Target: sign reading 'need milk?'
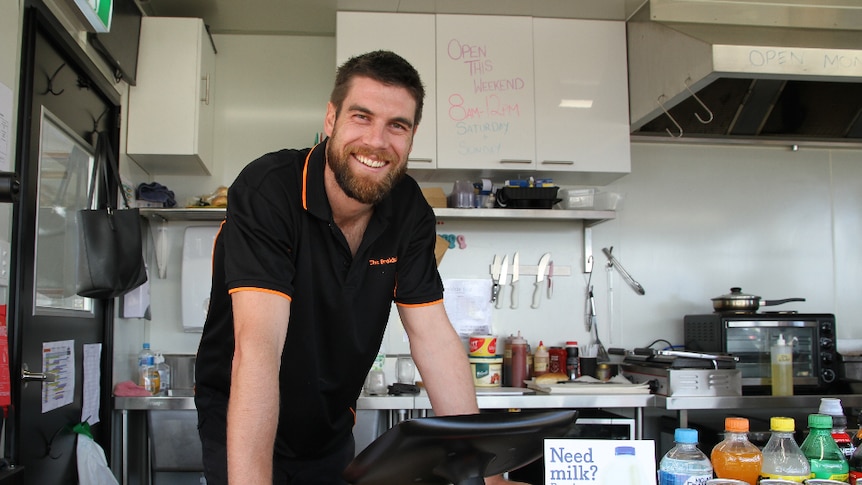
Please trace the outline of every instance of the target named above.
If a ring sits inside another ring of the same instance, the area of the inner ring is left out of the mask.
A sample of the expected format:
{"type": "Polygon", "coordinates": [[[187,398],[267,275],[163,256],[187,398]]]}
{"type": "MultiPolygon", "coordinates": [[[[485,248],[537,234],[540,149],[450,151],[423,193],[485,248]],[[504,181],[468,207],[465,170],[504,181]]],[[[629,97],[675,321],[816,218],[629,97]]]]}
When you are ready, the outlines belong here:
{"type": "Polygon", "coordinates": [[[655,444],[650,440],[593,440],[571,439],[545,439],[544,444],[544,485],[564,485],[583,484],[606,485],[656,485],[655,444]]]}

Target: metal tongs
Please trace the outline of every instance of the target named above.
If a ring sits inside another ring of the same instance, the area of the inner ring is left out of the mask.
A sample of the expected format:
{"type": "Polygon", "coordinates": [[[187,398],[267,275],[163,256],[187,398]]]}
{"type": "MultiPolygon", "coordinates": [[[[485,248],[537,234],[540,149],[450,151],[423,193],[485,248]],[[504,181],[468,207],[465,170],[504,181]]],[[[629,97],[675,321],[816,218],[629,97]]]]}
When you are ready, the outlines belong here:
{"type": "Polygon", "coordinates": [[[644,295],[645,291],[641,284],[636,281],[625,269],[620,263],[612,254],[613,247],[609,248],[602,248],[602,250],[609,260],[609,266],[615,267],[626,282],[640,295],[644,295]]]}

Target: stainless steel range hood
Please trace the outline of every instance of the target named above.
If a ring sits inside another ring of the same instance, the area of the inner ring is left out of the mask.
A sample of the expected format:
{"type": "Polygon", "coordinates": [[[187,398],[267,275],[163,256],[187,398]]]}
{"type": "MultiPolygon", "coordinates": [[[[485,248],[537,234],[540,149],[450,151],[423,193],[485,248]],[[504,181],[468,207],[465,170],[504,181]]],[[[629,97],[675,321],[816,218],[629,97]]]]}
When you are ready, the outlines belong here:
{"type": "Polygon", "coordinates": [[[632,134],[667,137],[760,140],[786,140],[796,143],[862,143],[862,4],[857,0],[649,0],[627,23],[628,37],[630,108],[632,134]]]}

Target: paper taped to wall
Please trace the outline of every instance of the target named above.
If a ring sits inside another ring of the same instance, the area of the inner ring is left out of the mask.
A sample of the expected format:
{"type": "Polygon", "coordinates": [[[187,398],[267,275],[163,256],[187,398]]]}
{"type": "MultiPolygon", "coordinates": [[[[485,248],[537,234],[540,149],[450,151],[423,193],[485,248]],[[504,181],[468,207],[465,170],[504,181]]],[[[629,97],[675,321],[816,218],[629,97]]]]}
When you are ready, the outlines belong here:
{"type": "Polygon", "coordinates": [[[181,289],[183,329],[187,332],[202,332],[209,303],[212,274],[212,253],[214,241],[218,231],[219,226],[192,226],[185,229],[182,259],[181,289]]]}

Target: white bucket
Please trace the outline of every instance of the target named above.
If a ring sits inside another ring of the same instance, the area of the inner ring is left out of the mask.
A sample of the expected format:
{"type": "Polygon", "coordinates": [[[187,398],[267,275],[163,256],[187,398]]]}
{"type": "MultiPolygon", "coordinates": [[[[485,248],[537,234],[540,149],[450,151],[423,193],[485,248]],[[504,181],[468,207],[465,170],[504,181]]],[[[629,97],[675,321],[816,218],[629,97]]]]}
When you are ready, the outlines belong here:
{"type": "Polygon", "coordinates": [[[475,387],[500,387],[502,384],[502,369],[503,357],[470,357],[469,359],[475,387]]]}

